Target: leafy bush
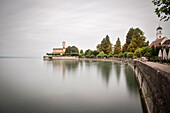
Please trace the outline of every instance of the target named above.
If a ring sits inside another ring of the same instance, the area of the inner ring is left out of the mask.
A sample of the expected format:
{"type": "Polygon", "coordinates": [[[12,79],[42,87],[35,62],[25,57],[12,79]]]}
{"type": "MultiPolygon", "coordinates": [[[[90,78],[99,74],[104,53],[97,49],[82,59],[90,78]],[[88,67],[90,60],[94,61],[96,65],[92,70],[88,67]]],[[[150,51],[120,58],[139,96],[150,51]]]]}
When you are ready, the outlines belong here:
{"type": "Polygon", "coordinates": [[[99,58],[103,58],[104,57],[99,54],[95,57],[99,58]]]}
{"type": "Polygon", "coordinates": [[[114,55],[110,54],[106,56],[109,58],[110,57],[114,57],[112,56],[114,55]]]}
{"type": "Polygon", "coordinates": [[[133,53],[132,52],[128,52],[127,54],[127,58],[133,58],[133,53]]]}
{"type": "Polygon", "coordinates": [[[137,56],[133,56],[133,59],[137,59],[137,56]]]}
{"type": "Polygon", "coordinates": [[[123,57],[124,54],[123,53],[119,53],[118,57],[120,58],[123,57]]]}
{"type": "Polygon", "coordinates": [[[79,58],[82,58],[83,56],[84,55],[80,53],[79,56],[79,58]]]}
{"type": "Polygon", "coordinates": [[[139,48],[135,50],[134,55],[137,57],[142,57],[142,53],[143,49],[141,48],[139,48]]]}
{"type": "Polygon", "coordinates": [[[144,58],[145,57],[148,59],[152,58],[151,57],[151,53],[149,52],[148,52],[144,54],[144,58]]]}
{"type": "Polygon", "coordinates": [[[103,54],[105,55],[103,56],[107,58],[107,54],[103,54]]]}
{"type": "Polygon", "coordinates": [[[129,52],[124,52],[123,55],[123,57],[127,58],[127,53],[129,52]]]}
{"type": "Polygon", "coordinates": [[[90,57],[91,58],[95,58],[95,55],[92,54],[90,57]]]}
{"type": "Polygon", "coordinates": [[[68,53],[66,53],[66,56],[71,55],[68,53]]]}
{"type": "Polygon", "coordinates": [[[85,55],[86,58],[90,58],[90,56],[89,55],[85,55]]]}
{"type": "Polygon", "coordinates": [[[117,57],[118,57],[118,54],[115,54],[112,56],[117,57]]]}

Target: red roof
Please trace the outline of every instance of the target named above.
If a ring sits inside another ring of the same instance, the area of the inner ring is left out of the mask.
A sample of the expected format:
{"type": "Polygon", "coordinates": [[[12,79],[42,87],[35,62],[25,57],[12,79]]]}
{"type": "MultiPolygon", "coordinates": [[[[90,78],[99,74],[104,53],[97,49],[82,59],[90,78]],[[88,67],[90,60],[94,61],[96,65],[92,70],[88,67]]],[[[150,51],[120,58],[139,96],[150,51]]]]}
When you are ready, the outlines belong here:
{"type": "Polygon", "coordinates": [[[161,45],[162,40],[166,37],[159,39],[158,39],[152,42],[149,46],[150,47],[152,47],[154,44],[154,47],[156,47],[160,45],[161,45]]]}

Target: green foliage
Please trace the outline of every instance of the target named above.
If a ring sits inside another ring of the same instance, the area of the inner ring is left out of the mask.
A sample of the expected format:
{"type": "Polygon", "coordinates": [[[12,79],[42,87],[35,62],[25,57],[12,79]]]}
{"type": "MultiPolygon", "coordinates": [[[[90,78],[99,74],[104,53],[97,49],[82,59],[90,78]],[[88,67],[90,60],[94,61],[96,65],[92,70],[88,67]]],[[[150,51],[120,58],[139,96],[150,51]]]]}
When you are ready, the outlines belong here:
{"type": "Polygon", "coordinates": [[[152,58],[151,57],[151,53],[149,52],[148,52],[144,54],[144,58],[145,57],[148,59],[152,58]]]}
{"type": "Polygon", "coordinates": [[[71,56],[79,56],[79,53],[71,53],[71,56]]]}
{"type": "Polygon", "coordinates": [[[98,54],[96,57],[99,58],[104,58],[102,56],[98,54]]]}
{"type": "Polygon", "coordinates": [[[96,56],[101,52],[97,50],[93,50],[95,51],[92,51],[92,53],[95,57],[96,56]]]}
{"type": "Polygon", "coordinates": [[[104,52],[102,51],[96,56],[99,58],[103,58],[104,56],[104,52]]]}
{"type": "Polygon", "coordinates": [[[151,49],[151,54],[152,56],[156,56],[156,50],[154,46],[152,46],[151,49]]]}
{"type": "Polygon", "coordinates": [[[118,57],[118,54],[115,54],[112,56],[117,57],[118,57]]]}
{"type": "Polygon", "coordinates": [[[103,56],[107,58],[107,54],[103,54],[105,55],[103,56]]]}
{"type": "Polygon", "coordinates": [[[124,58],[127,58],[127,53],[129,52],[124,52],[123,55],[124,58]]]}
{"type": "Polygon", "coordinates": [[[96,47],[98,51],[102,51],[101,46],[101,44],[98,44],[96,47]]]}
{"type": "Polygon", "coordinates": [[[127,54],[127,58],[133,58],[133,53],[132,52],[128,52],[127,54]]]}
{"type": "Polygon", "coordinates": [[[137,59],[137,56],[133,56],[133,59],[137,59]]]}
{"type": "Polygon", "coordinates": [[[123,53],[119,53],[118,57],[120,58],[123,57],[124,54],[123,53]]]}
{"type": "Polygon", "coordinates": [[[83,50],[81,48],[80,53],[83,54],[83,50]]]}
{"type": "Polygon", "coordinates": [[[136,28],[133,33],[131,41],[127,49],[128,50],[126,51],[133,52],[138,48],[140,48],[144,46],[148,45],[148,42],[145,42],[146,37],[144,35],[143,31],[142,31],[138,28],[136,28]]]}
{"type": "Polygon", "coordinates": [[[134,55],[134,56],[138,57],[142,57],[142,53],[143,49],[141,48],[139,48],[135,50],[134,55]]]}
{"type": "MultiPolygon", "coordinates": [[[[159,50],[163,50],[162,47],[163,46],[157,46],[155,50],[155,56],[158,56],[159,52],[159,50]]],[[[169,50],[168,47],[167,49],[169,50]]]]}
{"type": "Polygon", "coordinates": [[[116,42],[116,45],[114,47],[114,54],[119,54],[121,51],[121,43],[119,37],[116,42]]]}
{"type": "Polygon", "coordinates": [[[69,56],[70,54],[71,53],[66,53],[66,56],[69,56]]]}
{"type": "Polygon", "coordinates": [[[88,56],[92,55],[92,53],[93,51],[89,49],[85,51],[85,55],[90,55],[88,56]]]}
{"type": "Polygon", "coordinates": [[[134,33],[134,29],[135,30],[132,26],[132,28],[130,28],[126,36],[126,44],[129,45],[132,39],[132,37],[134,33]]]}
{"type": "Polygon", "coordinates": [[[122,47],[122,53],[126,52],[128,47],[128,44],[126,42],[122,47]]]}
{"type": "Polygon", "coordinates": [[[65,53],[70,53],[68,54],[73,53],[79,53],[79,51],[77,47],[74,46],[70,47],[72,46],[68,46],[66,49],[65,53]]]}
{"type": "Polygon", "coordinates": [[[90,57],[91,58],[95,58],[95,55],[92,54],[90,57]]]}
{"type": "Polygon", "coordinates": [[[86,58],[90,58],[90,56],[89,55],[85,55],[86,58]]]}
{"type": "Polygon", "coordinates": [[[154,5],[155,6],[156,6],[155,12],[156,14],[160,19],[161,20],[168,21],[170,17],[170,0],[152,0],[152,2],[154,5]]]}
{"type": "Polygon", "coordinates": [[[97,50],[102,51],[106,54],[108,54],[112,52],[112,44],[111,43],[108,35],[107,34],[105,38],[102,38],[104,39],[100,42],[102,43],[97,45],[97,50]]]}
{"type": "Polygon", "coordinates": [[[60,53],[46,53],[46,55],[60,55],[60,53]]]}
{"type": "Polygon", "coordinates": [[[79,58],[82,58],[83,56],[84,55],[80,53],[79,56],[79,58]]]}
{"type": "Polygon", "coordinates": [[[150,52],[151,52],[151,48],[148,46],[144,47],[142,47],[142,55],[143,57],[145,53],[150,52]]]}
{"type": "Polygon", "coordinates": [[[114,57],[112,56],[114,55],[110,54],[106,57],[110,58],[108,57],[114,57]]]}

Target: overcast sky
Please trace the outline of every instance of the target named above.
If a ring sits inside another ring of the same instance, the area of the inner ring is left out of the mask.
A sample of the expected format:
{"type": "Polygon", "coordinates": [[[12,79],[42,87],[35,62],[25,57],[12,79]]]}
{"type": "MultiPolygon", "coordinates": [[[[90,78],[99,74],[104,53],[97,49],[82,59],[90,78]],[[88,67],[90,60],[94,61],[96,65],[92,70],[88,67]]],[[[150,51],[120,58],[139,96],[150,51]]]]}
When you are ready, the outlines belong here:
{"type": "Polygon", "coordinates": [[[90,49],[95,50],[97,44],[108,34],[113,45],[114,45],[118,37],[120,38],[122,46],[125,43],[126,35],[130,27],[134,27],[134,28],[138,27],[144,32],[147,39],[151,42],[156,39],[156,28],[160,25],[163,29],[163,36],[170,38],[170,22],[160,22],[154,12],[154,7],[150,0],[0,0],[0,56],[35,56],[40,57],[47,52],[52,52],[53,47],[62,47],[62,41],[66,41],[66,46],[70,46],[74,45],[83,50],[90,49]]]}

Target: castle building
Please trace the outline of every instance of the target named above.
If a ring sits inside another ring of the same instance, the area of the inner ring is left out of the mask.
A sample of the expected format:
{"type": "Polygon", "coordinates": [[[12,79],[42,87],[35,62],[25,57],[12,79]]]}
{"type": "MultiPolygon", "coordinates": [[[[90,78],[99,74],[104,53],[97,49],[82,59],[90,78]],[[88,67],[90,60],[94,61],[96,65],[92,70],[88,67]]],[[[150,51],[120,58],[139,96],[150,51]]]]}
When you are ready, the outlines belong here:
{"type": "Polygon", "coordinates": [[[65,53],[65,49],[66,51],[65,45],[65,41],[63,41],[62,44],[63,48],[53,48],[53,52],[51,53],[60,53],[60,55],[66,54],[65,53]]]}
{"type": "Polygon", "coordinates": [[[170,39],[169,39],[165,36],[166,37],[162,37],[162,28],[159,26],[156,30],[156,40],[152,42],[149,46],[150,47],[155,46],[153,47],[161,46],[165,48],[168,47],[170,47],[170,39]]]}

